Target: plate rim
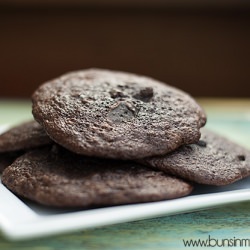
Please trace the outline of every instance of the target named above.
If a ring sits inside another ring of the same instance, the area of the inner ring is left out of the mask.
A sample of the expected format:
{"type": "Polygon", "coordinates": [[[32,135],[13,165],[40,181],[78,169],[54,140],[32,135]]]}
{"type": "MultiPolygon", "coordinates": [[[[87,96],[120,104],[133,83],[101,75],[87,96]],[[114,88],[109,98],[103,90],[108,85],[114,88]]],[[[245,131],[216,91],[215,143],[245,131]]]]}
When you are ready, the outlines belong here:
{"type": "Polygon", "coordinates": [[[95,228],[127,222],[166,216],[197,211],[216,207],[222,205],[246,201],[250,201],[250,188],[246,188],[235,190],[218,192],[214,193],[196,194],[170,200],[134,204],[115,206],[63,213],[55,214],[39,214],[37,213],[23,201],[10,191],[0,182],[0,195],[4,192],[11,201],[10,204],[0,203],[0,227],[5,237],[11,240],[22,240],[35,238],[49,236],[61,233],[67,233],[79,230],[95,228]],[[16,216],[12,217],[13,211],[8,210],[14,203],[22,207],[26,213],[24,217],[19,213],[18,217],[16,216]],[[2,210],[8,211],[7,217],[2,210]],[[62,225],[68,225],[63,227],[62,225]]]}

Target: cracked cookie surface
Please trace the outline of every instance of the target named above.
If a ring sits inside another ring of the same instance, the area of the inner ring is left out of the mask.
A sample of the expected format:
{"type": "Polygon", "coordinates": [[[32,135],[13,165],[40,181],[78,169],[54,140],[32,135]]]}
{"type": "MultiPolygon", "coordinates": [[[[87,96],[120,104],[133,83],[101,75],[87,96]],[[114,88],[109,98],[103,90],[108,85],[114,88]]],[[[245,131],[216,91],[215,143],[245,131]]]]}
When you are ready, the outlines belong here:
{"type": "Polygon", "coordinates": [[[161,155],[171,151],[182,145],[197,142],[200,136],[199,129],[206,123],[206,117],[201,107],[187,94],[175,88],[150,78],[127,73],[97,69],[89,69],[66,74],[42,85],[35,92],[32,97],[33,103],[33,114],[35,118],[44,128],[50,137],[59,144],[76,153],[91,156],[125,159],[136,159],[156,155],[161,155]]]}

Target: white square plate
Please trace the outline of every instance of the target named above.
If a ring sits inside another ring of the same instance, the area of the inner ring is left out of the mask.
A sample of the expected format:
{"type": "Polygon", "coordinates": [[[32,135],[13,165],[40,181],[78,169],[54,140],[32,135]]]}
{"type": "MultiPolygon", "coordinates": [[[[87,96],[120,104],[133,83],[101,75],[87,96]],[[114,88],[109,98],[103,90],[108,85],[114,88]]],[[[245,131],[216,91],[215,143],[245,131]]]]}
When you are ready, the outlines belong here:
{"type": "Polygon", "coordinates": [[[250,200],[250,177],[232,184],[222,187],[199,185],[195,186],[194,192],[189,196],[172,200],[139,204],[116,206],[111,207],[86,210],[64,210],[48,208],[43,206],[37,205],[26,200],[22,200],[9,191],[0,181],[0,227],[3,233],[9,238],[14,240],[31,238],[55,234],[77,230],[103,226],[119,223],[169,215],[194,211],[214,207],[220,205],[250,200]]]}
{"type": "Polygon", "coordinates": [[[0,183],[0,195],[1,199],[0,206],[0,225],[3,232],[9,239],[22,239],[73,231],[76,230],[102,226],[143,219],[163,216],[193,211],[209,208],[220,205],[250,200],[250,177],[226,187],[214,187],[199,185],[195,187],[195,192],[190,196],[172,200],[139,204],[117,206],[78,211],[63,210],[48,208],[24,201],[18,198],[0,183]]]}

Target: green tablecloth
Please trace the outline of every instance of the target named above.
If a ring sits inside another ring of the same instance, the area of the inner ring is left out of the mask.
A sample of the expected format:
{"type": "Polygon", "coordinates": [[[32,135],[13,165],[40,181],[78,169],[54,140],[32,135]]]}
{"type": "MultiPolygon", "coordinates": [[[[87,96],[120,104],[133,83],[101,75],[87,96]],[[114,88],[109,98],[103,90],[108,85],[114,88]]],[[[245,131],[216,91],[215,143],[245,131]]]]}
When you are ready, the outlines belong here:
{"type": "MultiPolygon", "coordinates": [[[[122,224],[94,229],[79,231],[73,233],[37,239],[13,242],[9,241],[0,235],[0,250],[52,250],[105,249],[110,250],[115,249],[173,249],[189,249],[198,248],[227,249],[227,247],[213,247],[217,239],[218,245],[225,244],[230,240],[235,246],[231,245],[228,249],[250,249],[250,202],[246,202],[236,204],[218,207],[213,209],[165,217],[122,224]],[[188,239],[199,240],[210,240],[210,247],[185,247],[183,241],[188,239]]],[[[230,100],[200,99],[199,101],[206,111],[208,116],[208,120],[207,127],[216,131],[249,148],[250,148],[250,100],[230,100]]],[[[18,101],[0,100],[0,124],[15,124],[32,117],[30,103],[26,101],[18,101]]]]}

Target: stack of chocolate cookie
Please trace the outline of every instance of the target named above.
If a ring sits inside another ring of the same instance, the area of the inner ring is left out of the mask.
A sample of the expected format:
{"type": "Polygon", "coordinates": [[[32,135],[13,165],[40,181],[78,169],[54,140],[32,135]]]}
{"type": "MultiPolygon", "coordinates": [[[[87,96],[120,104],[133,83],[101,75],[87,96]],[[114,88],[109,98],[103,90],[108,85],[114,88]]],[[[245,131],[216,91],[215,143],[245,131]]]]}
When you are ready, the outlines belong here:
{"type": "Polygon", "coordinates": [[[0,136],[0,168],[2,172],[2,182],[12,191],[18,195],[46,205],[62,207],[93,207],[154,201],[177,198],[190,194],[193,188],[191,183],[197,183],[213,185],[226,185],[250,175],[250,153],[245,149],[205,129],[199,130],[206,124],[206,116],[201,107],[187,94],[173,87],[147,77],[126,73],[95,69],[90,69],[67,74],[44,84],[38,88],[32,96],[34,121],[29,122],[9,130],[0,136]]]}

